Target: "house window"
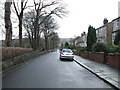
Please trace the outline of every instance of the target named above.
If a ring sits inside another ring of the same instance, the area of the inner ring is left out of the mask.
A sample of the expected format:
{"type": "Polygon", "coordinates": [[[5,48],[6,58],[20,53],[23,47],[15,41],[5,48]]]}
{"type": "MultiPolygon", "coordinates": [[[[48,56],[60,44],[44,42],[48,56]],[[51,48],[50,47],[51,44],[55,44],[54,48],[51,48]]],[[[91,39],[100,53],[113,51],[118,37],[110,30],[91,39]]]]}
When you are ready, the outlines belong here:
{"type": "Polygon", "coordinates": [[[119,18],[117,21],[117,27],[119,27],[119,18]]]}
{"type": "Polygon", "coordinates": [[[119,22],[118,21],[117,26],[119,26],[119,22]]]}

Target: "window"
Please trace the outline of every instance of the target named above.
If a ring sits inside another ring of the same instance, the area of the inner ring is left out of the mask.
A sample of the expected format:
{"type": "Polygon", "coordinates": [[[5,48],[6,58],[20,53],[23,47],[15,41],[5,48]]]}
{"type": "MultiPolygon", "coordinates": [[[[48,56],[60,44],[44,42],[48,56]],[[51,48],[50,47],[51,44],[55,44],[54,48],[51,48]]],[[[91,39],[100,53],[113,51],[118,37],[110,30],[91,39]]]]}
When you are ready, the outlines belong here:
{"type": "Polygon", "coordinates": [[[72,50],[63,50],[62,52],[72,53],[72,50]]]}

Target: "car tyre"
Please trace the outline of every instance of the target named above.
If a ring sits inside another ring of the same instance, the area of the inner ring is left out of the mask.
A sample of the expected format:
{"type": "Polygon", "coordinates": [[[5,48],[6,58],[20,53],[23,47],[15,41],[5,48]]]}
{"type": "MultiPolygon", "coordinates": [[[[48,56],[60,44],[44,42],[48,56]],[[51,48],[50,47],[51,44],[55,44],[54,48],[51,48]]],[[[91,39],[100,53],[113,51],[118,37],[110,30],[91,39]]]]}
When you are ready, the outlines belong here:
{"type": "Polygon", "coordinates": [[[62,60],[61,56],[60,59],[61,60],[62,60]]]}
{"type": "Polygon", "coordinates": [[[73,57],[71,60],[72,61],[74,61],[73,57]]]}

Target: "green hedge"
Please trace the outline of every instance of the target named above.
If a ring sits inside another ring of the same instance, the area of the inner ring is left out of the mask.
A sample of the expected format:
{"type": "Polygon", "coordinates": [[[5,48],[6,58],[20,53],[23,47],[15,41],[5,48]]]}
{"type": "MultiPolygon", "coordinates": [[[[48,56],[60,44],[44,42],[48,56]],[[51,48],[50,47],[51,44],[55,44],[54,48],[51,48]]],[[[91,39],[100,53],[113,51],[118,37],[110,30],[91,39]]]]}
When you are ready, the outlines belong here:
{"type": "Polygon", "coordinates": [[[93,45],[92,48],[92,52],[107,52],[108,50],[107,51],[107,46],[105,44],[101,43],[97,43],[93,45]]]}
{"type": "MultiPolygon", "coordinates": [[[[106,45],[102,43],[97,43],[93,45],[91,51],[92,52],[99,52],[112,53],[120,53],[120,45],[106,45]]],[[[87,51],[87,47],[78,47],[80,48],[76,47],[73,49],[72,50],[79,52],[83,52],[87,51]]]]}

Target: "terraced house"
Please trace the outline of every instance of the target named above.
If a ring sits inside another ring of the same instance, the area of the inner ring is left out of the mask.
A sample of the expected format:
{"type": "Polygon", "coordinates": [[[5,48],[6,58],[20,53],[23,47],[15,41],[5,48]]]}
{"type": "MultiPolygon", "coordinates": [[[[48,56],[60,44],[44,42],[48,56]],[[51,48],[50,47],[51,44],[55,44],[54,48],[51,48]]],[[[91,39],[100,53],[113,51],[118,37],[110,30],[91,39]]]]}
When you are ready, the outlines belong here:
{"type": "Polygon", "coordinates": [[[81,47],[86,47],[87,45],[87,35],[84,31],[81,35],[81,36],[76,37],[75,40],[75,45],[81,47]]]}
{"type": "Polygon", "coordinates": [[[97,42],[107,44],[112,44],[112,41],[111,43],[112,39],[112,29],[113,29],[111,21],[110,23],[107,22],[109,21],[105,18],[103,22],[103,26],[100,27],[96,29],[96,32],[97,42]]]}
{"type": "Polygon", "coordinates": [[[113,25],[112,38],[112,45],[114,43],[115,37],[115,36],[120,29],[120,17],[117,18],[112,21],[113,25]]]}
{"type": "Polygon", "coordinates": [[[119,29],[120,31],[120,17],[117,18],[108,23],[108,20],[105,18],[103,22],[103,26],[100,27],[96,29],[96,32],[97,42],[102,43],[109,45],[114,44],[115,37],[118,31],[119,29]]]}

